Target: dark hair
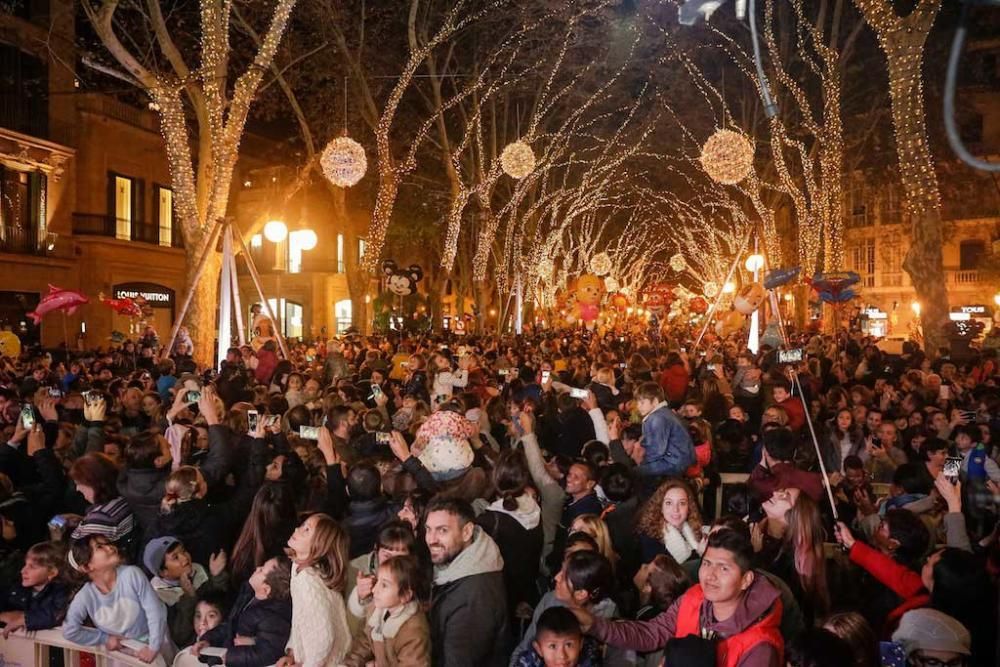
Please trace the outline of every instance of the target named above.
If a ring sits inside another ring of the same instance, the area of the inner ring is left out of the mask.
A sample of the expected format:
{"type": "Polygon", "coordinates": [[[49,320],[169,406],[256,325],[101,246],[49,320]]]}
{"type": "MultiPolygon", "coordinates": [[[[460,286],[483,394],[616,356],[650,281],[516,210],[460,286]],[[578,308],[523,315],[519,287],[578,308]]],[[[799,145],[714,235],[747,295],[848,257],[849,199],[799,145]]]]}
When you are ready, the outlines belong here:
{"type": "Polygon", "coordinates": [[[668,554],[659,554],[651,561],[648,576],[647,583],[651,589],[651,600],[662,610],[666,610],[691,586],[691,582],[685,570],[668,554]]]}
{"type": "Polygon", "coordinates": [[[328,422],[328,427],[331,432],[338,430],[342,424],[348,420],[349,413],[353,410],[349,406],[343,405],[337,405],[332,407],[331,407],[327,416],[328,422]]]}
{"type": "Polygon", "coordinates": [[[846,471],[847,469],[862,470],[864,469],[864,464],[860,457],[856,455],[850,455],[845,457],[843,463],[843,467],[846,471]]]}
{"type": "Polygon", "coordinates": [[[287,484],[294,494],[299,495],[303,492],[307,485],[308,471],[304,463],[297,453],[292,451],[279,454],[284,457],[281,469],[280,483],[287,484]]]}
{"type": "Polygon", "coordinates": [[[581,451],[581,456],[589,462],[593,466],[598,469],[606,465],[610,458],[610,450],[606,444],[598,440],[592,440],[585,443],[581,451]]]}
{"type": "Polygon", "coordinates": [[[622,440],[628,439],[636,441],[640,439],[642,435],[642,429],[641,424],[629,424],[622,432],[622,440]]]}
{"type": "Polygon", "coordinates": [[[929,460],[929,454],[935,452],[948,449],[949,447],[947,441],[937,437],[929,437],[921,444],[920,451],[922,460],[926,461],[929,460]]]}
{"type": "Polygon", "coordinates": [[[572,461],[571,467],[574,465],[582,466],[586,471],[588,480],[596,483],[598,480],[598,473],[595,466],[585,459],[576,459],[572,461]]]}
{"type": "Polygon", "coordinates": [[[310,426],[312,417],[310,411],[302,404],[288,410],[285,414],[285,418],[288,424],[289,432],[298,433],[301,426],[310,426]]]}
{"type": "Polygon", "coordinates": [[[924,463],[906,463],[899,466],[893,474],[892,483],[903,490],[906,494],[921,493],[929,493],[931,485],[926,471],[926,467],[924,463]]]}
{"type": "Polygon", "coordinates": [[[255,494],[252,505],[233,550],[230,568],[234,582],[242,583],[256,567],[261,565],[269,558],[283,553],[284,546],[297,524],[294,493],[283,484],[265,483],[255,494]]]}
{"type": "Polygon", "coordinates": [[[412,555],[418,545],[416,537],[410,525],[404,521],[396,519],[383,524],[378,533],[376,539],[375,548],[386,547],[394,548],[400,546],[405,546],[412,555]]]}
{"type": "Polygon", "coordinates": [[[707,547],[722,549],[731,553],[742,574],[752,569],[752,564],[754,553],[748,534],[744,535],[728,528],[724,528],[711,533],[708,539],[707,547]]]}
{"type": "Polygon", "coordinates": [[[763,447],[770,457],[780,462],[785,462],[793,460],[796,447],[795,437],[790,429],[781,427],[769,430],[763,434],[763,447]]]}
{"type": "MultiPolygon", "coordinates": [[[[103,543],[114,545],[108,538],[102,535],[90,534],[72,542],[69,552],[77,567],[81,568],[88,565],[94,554],[95,544],[99,540],[103,543]]],[[[83,574],[83,571],[78,569],[79,573],[83,574]]]]}
{"type": "Polygon", "coordinates": [[[569,551],[571,547],[573,547],[579,544],[585,544],[590,551],[599,552],[600,548],[596,540],[589,534],[581,531],[577,531],[569,534],[566,539],[564,550],[569,551]]]}
{"type": "Polygon", "coordinates": [[[930,538],[929,532],[923,522],[914,513],[902,508],[895,508],[887,511],[883,519],[888,525],[890,538],[898,541],[898,546],[893,555],[896,561],[913,568],[927,550],[930,538]]]}
{"type": "Polygon", "coordinates": [[[273,557],[277,561],[276,565],[265,577],[264,581],[270,588],[269,600],[287,600],[290,596],[291,562],[288,556],[284,554],[280,554],[273,557]]]}
{"type": "Polygon", "coordinates": [[[786,649],[786,662],[792,667],[841,667],[854,663],[855,655],[850,645],[843,639],[829,630],[822,628],[807,628],[788,643],[786,649]]]}
{"type": "Polygon", "coordinates": [[[93,488],[95,504],[102,504],[120,496],[116,483],[120,471],[111,458],[102,453],[92,452],[77,459],[70,468],[69,475],[74,482],[93,488]]]}
{"type": "Polygon", "coordinates": [[[536,624],[536,639],[544,633],[549,633],[556,636],[569,636],[582,637],[582,632],[580,624],[575,614],[565,607],[559,606],[547,608],[540,616],[536,624]]]}
{"type": "Polygon", "coordinates": [[[597,551],[579,551],[569,555],[565,561],[563,567],[567,581],[574,591],[585,591],[593,604],[609,596],[613,589],[614,577],[611,565],[607,558],[597,551]]]}
{"type": "Polygon", "coordinates": [[[395,556],[388,559],[378,567],[389,569],[396,581],[400,594],[412,593],[413,599],[419,601],[429,599],[429,587],[425,570],[418,559],[412,556],[395,556]]]}
{"type": "Polygon", "coordinates": [[[352,500],[363,501],[372,500],[381,496],[381,475],[377,467],[368,463],[358,463],[351,468],[347,479],[347,488],[352,500]]]}
{"type": "Polygon", "coordinates": [[[150,431],[143,431],[131,437],[125,449],[124,456],[127,469],[154,469],[156,460],[161,454],[161,447],[158,435],[150,431]]]}
{"type": "Polygon", "coordinates": [[[216,590],[211,587],[204,586],[198,592],[196,604],[204,603],[216,608],[224,621],[229,611],[229,600],[228,595],[225,591],[216,590]]]}
{"type": "Polygon", "coordinates": [[[751,532],[748,523],[736,514],[725,514],[714,521],[711,527],[713,531],[720,530],[727,530],[734,531],[747,541],[751,540],[751,532]]]}
{"type": "Polygon", "coordinates": [[[775,389],[783,389],[786,393],[790,393],[791,389],[791,385],[788,381],[783,378],[781,378],[773,382],[772,387],[772,391],[775,389]]]}
{"type": "Polygon", "coordinates": [[[614,463],[604,468],[600,484],[607,498],[613,502],[624,502],[628,500],[633,496],[634,484],[634,479],[629,469],[626,465],[619,463],[614,463]]]}
{"type": "Polygon", "coordinates": [[[431,512],[443,511],[458,517],[460,526],[464,526],[467,524],[475,521],[475,513],[471,505],[465,500],[454,498],[449,498],[435,497],[428,505],[424,513],[425,520],[431,512]]]}
{"type": "Polygon", "coordinates": [[[953,547],[945,547],[940,554],[940,558],[933,568],[934,587],[931,593],[930,606],[953,617],[971,629],[985,619],[995,618],[994,588],[991,582],[983,559],[972,553],[953,547]]]}
{"type": "Polygon", "coordinates": [[[501,456],[493,472],[493,481],[498,498],[502,500],[504,509],[512,511],[517,509],[517,498],[523,495],[531,479],[523,453],[519,451],[509,451],[501,456]]]}

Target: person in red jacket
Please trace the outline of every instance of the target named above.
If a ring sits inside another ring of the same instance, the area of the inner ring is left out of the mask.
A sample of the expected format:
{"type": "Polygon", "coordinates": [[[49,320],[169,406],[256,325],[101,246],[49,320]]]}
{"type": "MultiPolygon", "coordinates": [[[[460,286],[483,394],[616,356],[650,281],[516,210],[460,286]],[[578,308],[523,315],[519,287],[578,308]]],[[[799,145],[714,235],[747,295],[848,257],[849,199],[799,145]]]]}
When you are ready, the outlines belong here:
{"type": "Polygon", "coordinates": [[[665,611],[647,621],[613,621],[600,618],[581,608],[572,608],[585,631],[607,645],[645,652],[660,650],[671,640],[692,636],[719,640],[716,645],[716,664],[721,667],[778,667],[784,665],[784,644],[780,629],[782,610],[779,591],[766,577],[758,575],[751,567],[753,551],[748,537],[734,530],[724,528],[711,533],[699,570],[699,583],[689,589],[665,611]]]}
{"type": "Polygon", "coordinates": [[[927,606],[931,599],[920,573],[900,561],[918,558],[926,549],[929,539],[925,528],[922,534],[916,527],[921,521],[904,508],[888,511],[874,538],[880,548],[876,549],[856,540],[845,523],[838,521],[835,532],[838,542],[849,550],[849,559],[865,570],[880,583],[894,593],[902,601],[889,612],[882,627],[882,635],[887,638],[898,624],[903,615],[909,610],[927,606]],[[891,524],[894,517],[907,520],[900,522],[915,530],[899,531],[899,536],[894,535],[891,524]],[[907,540],[903,532],[912,533],[915,538],[907,540]],[[903,544],[904,540],[914,544],[903,544]]]}
{"type": "Polygon", "coordinates": [[[790,392],[791,388],[789,382],[782,380],[773,384],[772,393],[775,404],[783,408],[788,416],[788,427],[797,433],[805,424],[806,420],[805,408],[801,399],[799,396],[792,396],[790,392]]]}

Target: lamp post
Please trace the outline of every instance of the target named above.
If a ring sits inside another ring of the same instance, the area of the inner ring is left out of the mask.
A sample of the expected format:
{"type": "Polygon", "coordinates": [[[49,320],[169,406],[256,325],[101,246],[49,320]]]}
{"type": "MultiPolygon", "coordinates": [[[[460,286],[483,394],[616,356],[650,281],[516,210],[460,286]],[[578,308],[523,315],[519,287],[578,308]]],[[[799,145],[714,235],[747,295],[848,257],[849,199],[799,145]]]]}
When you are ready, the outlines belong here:
{"type": "MultiPolygon", "coordinates": [[[[759,321],[759,308],[754,310],[751,316],[751,323],[747,347],[756,354],[759,349],[760,326],[759,321]]],[[[756,239],[754,239],[755,252],[746,258],[745,264],[745,268],[753,274],[753,280],[755,284],[759,281],[759,271],[763,268],[765,260],[763,256],[756,252],[756,239]]]]}
{"type": "Polygon", "coordinates": [[[314,249],[318,243],[318,238],[316,232],[307,228],[298,229],[290,232],[285,222],[279,219],[272,219],[264,225],[263,234],[266,239],[276,245],[275,252],[275,260],[273,268],[276,283],[275,296],[276,305],[275,312],[279,322],[275,323],[283,335],[287,336],[287,307],[282,305],[281,290],[281,278],[283,273],[289,271],[290,245],[295,243],[297,251],[308,251],[314,249]],[[289,245],[285,247],[285,253],[283,259],[278,253],[280,247],[278,244],[287,241],[289,245]]]}

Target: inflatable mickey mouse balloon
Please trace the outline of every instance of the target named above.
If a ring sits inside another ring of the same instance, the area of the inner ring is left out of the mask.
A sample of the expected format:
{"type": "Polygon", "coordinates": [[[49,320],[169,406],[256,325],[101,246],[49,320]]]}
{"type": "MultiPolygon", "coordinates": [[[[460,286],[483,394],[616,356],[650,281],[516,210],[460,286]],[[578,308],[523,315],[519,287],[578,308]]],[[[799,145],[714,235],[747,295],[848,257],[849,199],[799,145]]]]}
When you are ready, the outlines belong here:
{"type": "Polygon", "coordinates": [[[419,265],[413,264],[405,268],[400,268],[392,259],[387,259],[382,262],[382,273],[386,280],[386,288],[392,293],[398,296],[407,296],[415,293],[417,284],[422,278],[422,270],[419,265]]]}

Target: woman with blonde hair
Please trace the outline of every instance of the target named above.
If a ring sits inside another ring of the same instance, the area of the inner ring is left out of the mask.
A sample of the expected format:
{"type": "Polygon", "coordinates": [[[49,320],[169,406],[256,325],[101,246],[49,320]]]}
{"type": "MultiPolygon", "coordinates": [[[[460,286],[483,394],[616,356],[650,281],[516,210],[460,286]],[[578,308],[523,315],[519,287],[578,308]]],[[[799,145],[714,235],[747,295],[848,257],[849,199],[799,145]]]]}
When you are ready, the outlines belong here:
{"type": "Polygon", "coordinates": [[[570,529],[569,533],[581,532],[590,535],[598,545],[599,551],[611,564],[614,571],[619,558],[614,549],[608,527],[602,518],[595,514],[582,514],[574,519],[570,529]]]}
{"type": "Polygon", "coordinates": [[[314,667],[334,667],[342,662],[350,645],[350,631],[344,598],[348,563],[348,537],[346,531],[332,518],[325,514],[314,514],[304,520],[289,538],[287,552],[293,563],[291,582],[292,614],[292,627],[284,657],[277,662],[277,667],[287,667],[298,664],[314,667]]]}
{"type": "Polygon", "coordinates": [[[659,554],[667,553],[689,573],[696,572],[704,548],[707,532],[702,520],[696,496],[690,486],[682,479],[667,479],[653,494],[639,512],[637,525],[642,563],[648,563],[659,554]]]}

